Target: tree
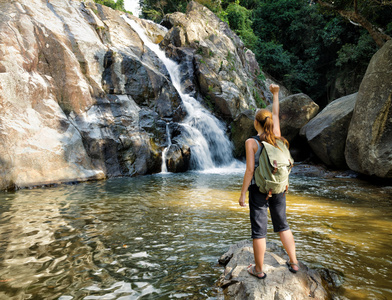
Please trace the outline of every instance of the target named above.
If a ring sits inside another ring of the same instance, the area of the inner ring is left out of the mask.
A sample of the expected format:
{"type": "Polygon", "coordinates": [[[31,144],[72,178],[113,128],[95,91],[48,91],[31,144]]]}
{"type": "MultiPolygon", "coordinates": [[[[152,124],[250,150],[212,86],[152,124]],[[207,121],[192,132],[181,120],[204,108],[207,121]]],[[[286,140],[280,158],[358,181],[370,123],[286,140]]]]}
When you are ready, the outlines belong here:
{"type": "Polygon", "coordinates": [[[252,11],[247,9],[239,4],[238,0],[233,3],[229,4],[225,11],[227,20],[232,30],[236,32],[241,38],[247,48],[254,50],[255,45],[257,41],[257,38],[254,33],[252,28],[252,24],[251,17],[252,11]]]}
{"type": "Polygon", "coordinates": [[[369,17],[373,14],[378,12],[382,9],[387,9],[389,12],[389,18],[392,14],[392,10],[390,9],[392,6],[392,1],[381,1],[374,0],[368,1],[352,0],[354,1],[340,0],[335,1],[321,0],[317,0],[313,2],[315,2],[326,9],[335,11],[345,18],[349,20],[353,25],[361,26],[367,30],[377,45],[378,47],[382,47],[386,41],[391,39],[391,36],[383,32],[384,31],[377,26],[388,25],[386,24],[374,24],[369,20],[368,15],[369,17]]]}
{"type": "Polygon", "coordinates": [[[124,7],[124,0],[116,0],[118,1],[110,0],[94,0],[94,2],[99,4],[107,6],[113,9],[118,10],[129,13],[131,12],[126,11],[124,7]]]}
{"type": "Polygon", "coordinates": [[[301,0],[261,0],[259,5],[253,12],[253,26],[254,32],[258,39],[255,49],[256,57],[263,70],[270,74],[282,83],[293,92],[303,92],[307,94],[322,107],[337,96],[342,96],[343,92],[351,93],[355,92],[366,69],[368,62],[377,49],[374,43],[369,45],[369,40],[361,36],[369,34],[361,27],[353,26],[339,15],[326,11],[321,12],[318,5],[309,5],[309,1],[301,0]],[[340,87],[337,92],[337,83],[340,87]]]}

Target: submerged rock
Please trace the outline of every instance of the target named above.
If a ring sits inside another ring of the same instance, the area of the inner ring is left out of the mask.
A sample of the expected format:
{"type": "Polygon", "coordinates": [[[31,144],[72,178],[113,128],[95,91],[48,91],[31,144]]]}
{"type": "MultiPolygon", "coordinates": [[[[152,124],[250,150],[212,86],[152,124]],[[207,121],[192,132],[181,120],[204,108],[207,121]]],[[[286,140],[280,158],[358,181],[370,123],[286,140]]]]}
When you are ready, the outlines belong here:
{"type": "Polygon", "coordinates": [[[315,270],[308,268],[304,263],[300,262],[300,271],[294,274],[289,271],[286,263],[287,257],[282,249],[274,243],[268,242],[264,260],[263,271],[267,274],[266,278],[262,280],[250,275],[247,271],[247,267],[254,262],[253,249],[251,241],[242,241],[235,245],[231,246],[229,250],[219,259],[219,263],[225,266],[224,274],[218,279],[218,284],[223,290],[226,299],[234,299],[238,300],[247,299],[284,300],[289,299],[293,300],[314,299],[331,299],[331,295],[326,289],[327,283],[320,273],[315,270]]]}

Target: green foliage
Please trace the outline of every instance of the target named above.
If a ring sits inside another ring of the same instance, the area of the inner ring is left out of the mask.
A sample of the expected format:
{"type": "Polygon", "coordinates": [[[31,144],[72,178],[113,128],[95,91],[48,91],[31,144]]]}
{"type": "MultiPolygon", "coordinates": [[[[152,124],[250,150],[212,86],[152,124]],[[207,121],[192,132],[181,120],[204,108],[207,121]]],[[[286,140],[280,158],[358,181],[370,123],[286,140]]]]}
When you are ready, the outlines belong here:
{"type": "Polygon", "coordinates": [[[228,15],[228,13],[226,11],[222,10],[218,12],[217,15],[222,21],[227,23],[228,24],[229,24],[228,15]]]}
{"type": "MultiPolygon", "coordinates": [[[[280,81],[293,92],[305,92],[320,105],[324,106],[328,101],[328,94],[327,87],[333,85],[340,68],[354,69],[361,74],[366,70],[358,68],[358,64],[367,64],[376,49],[367,46],[362,42],[357,54],[345,60],[349,52],[345,51],[339,52],[345,44],[358,45],[360,39],[364,32],[358,27],[354,27],[341,17],[330,13],[321,14],[317,5],[309,5],[308,1],[298,0],[262,0],[253,15],[253,28],[258,39],[256,47],[256,56],[259,63],[265,71],[280,81]]],[[[343,48],[349,50],[349,46],[343,48]]]]}
{"type": "Polygon", "coordinates": [[[217,13],[221,10],[220,1],[214,0],[197,0],[195,1],[205,6],[212,11],[212,12],[217,13]]]}
{"type": "Polygon", "coordinates": [[[251,19],[252,11],[240,5],[238,0],[234,3],[230,3],[225,11],[227,19],[227,21],[231,28],[233,30],[240,36],[246,47],[253,50],[257,41],[257,38],[254,33],[252,27],[252,23],[251,19]]]}
{"type": "Polygon", "coordinates": [[[157,23],[159,23],[162,19],[163,16],[162,15],[160,12],[153,9],[143,9],[142,14],[145,18],[149,19],[157,23]]]}
{"type": "Polygon", "coordinates": [[[118,10],[132,14],[132,13],[125,10],[124,5],[124,0],[116,0],[118,1],[110,0],[94,0],[95,3],[107,6],[113,9],[118,10]]]}
{"type": "Polygon", "coordinates": [[[189,1],[173,0],[168,1],[164,0],[141,0],[140,2],[142,10],[142,17],[153,20],[155,22],[159,23],[162,19],[165,14],[176,12],[186,12],[186,7],[189,1]]]}
{"type": "Polygon", "coordinates": [[[287,51],[283,50],[283,45],[272,42],[262,42],[258,44],[257,50],[256,57],[258,61],[262,66],[266,66],[269,72],[274,75],[285,74],[291,67],[292,54],[287,51]]]}
{"type": "Polygon", "coordinates": [[[342,46],[342,47],[338,52],[338,57],[336,61],[336,66],[341,67],[347,64],[356,64],[359,62],[367,66],[368,58],[372,56],[376,52],[377,48],[372,38],[367,34],[362,34],[356,44],[348,43],[342,46]]]}
{"type": "Polygon", "coordinates": [[[261,108],[265,108],[266,106],[266,105],[263,98],[261,97],[259,92],[255,89],[253,91],[253,96],[256,102],[257,106],[257,107],[261,108]]]}

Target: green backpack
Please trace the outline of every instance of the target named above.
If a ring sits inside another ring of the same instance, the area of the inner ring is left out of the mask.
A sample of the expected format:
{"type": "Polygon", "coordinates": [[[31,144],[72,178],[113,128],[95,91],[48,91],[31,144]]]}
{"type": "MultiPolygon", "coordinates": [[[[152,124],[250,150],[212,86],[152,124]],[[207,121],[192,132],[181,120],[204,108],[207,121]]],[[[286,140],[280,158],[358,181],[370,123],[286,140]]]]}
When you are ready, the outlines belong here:
{"type": "MultiPolygon", "coordinates": [[[[276,142],[279,148],[272,145],[266,142],[262,141],[263,147],[259,159],[259,166],[256,167],[254,175],[256,184],[259,188],[260,192],[267,195],[267,199],[273,195],[271,194],[277,194],[287,192],[289,184],[289,175],[293,166],[294,161],[286,145],[280,140],[276,139],[276,142]]],[[[258,136],[255,139],[261,142],[258,136]]]]}

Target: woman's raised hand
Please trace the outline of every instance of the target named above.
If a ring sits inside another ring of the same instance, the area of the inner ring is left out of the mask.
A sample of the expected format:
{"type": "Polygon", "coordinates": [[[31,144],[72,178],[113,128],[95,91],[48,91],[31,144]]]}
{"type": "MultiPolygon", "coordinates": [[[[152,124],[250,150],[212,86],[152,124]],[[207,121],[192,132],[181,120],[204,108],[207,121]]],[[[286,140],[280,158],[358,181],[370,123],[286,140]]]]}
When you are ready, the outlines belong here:
{"type": "Polygon", "coordinates": [[[279,92],[280,87],[278,86],[280,85],[274,84],[270,84],[269,89],[272,93],[276,93],[279,92]]]}

